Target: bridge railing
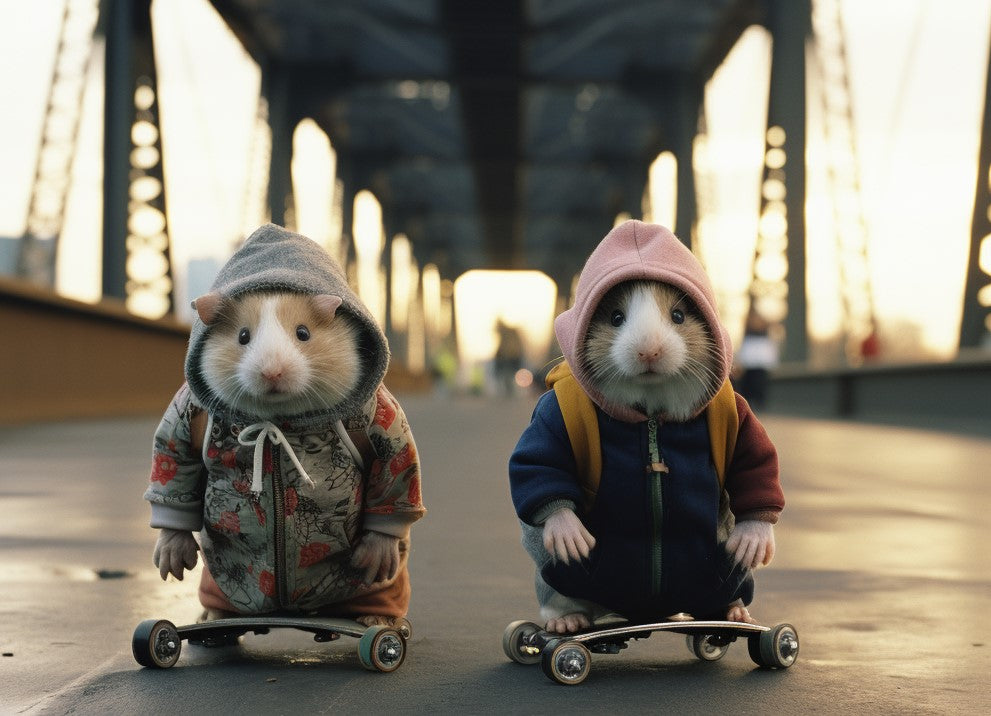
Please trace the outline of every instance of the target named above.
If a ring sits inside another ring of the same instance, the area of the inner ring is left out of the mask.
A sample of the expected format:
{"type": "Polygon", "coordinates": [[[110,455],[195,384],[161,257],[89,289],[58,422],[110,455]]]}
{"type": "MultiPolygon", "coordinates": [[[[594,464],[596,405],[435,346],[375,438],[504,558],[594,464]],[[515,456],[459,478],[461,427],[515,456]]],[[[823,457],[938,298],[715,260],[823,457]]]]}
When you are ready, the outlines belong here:
{"type": "Polygon", "coordinates": [[[129,314],[120,303],[107,300],[95,305],[67,299],[25,283],[0,276],[0,424],[90,417],[161,413],[183,379],[183,363],[190,327],[170,319],[148,320],[129,314]]]}
{"type": "Polygon", "coordinates": [[[835,417],[898,423],[911,425],[964,426],[986,430],[991,436],[991,351],[964,350],[952,361],[891,364],[883,363],[830,370],[813,370],[797,365],[785,365],[776,370],[772,378],[767,409],[774,412],[820,417],[835,417]]]}

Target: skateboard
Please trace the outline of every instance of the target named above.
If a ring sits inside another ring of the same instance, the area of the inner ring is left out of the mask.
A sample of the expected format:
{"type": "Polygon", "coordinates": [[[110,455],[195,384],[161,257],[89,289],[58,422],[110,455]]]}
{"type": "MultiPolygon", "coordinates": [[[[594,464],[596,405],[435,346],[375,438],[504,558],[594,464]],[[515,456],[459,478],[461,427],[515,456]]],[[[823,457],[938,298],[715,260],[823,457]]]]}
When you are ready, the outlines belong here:
{"type": "Polygon", "coordinates": [[[515,621],[508,625],[503,636],[503,649],[508,658],[520,664],[540,664],[546,676],[557,683],[574,686],[584,681],[591,669],[591,653],[615,654],[628,646],[627,641],[648,638],[652,633],[665,631],[686,635],[689,650],[702,661],[716,661],[724,656],[732,642],[741,637],[746,637],[750,657],[759,667],[781,669],[790,667],[796,660],[799,649],[798,634],[791,624],[779,624],[773,627],[726,621],[698,621],[687,619],[654,623],[619,623],[564,635],[549,633],[531,621],[515,621]]]}
{"type": "Polygon", "coordinates": [[[407,640],[412,637],[412,627],[408,620],[400,619],[394,628],[378,625],[367,627],[354,620],[333,618],[270,615],[218,619],[178,627],[168,620],[149,619],[142,622],[135,629],[132,640],[132,650],[135,660],[144,667],[164,669],[174,666],[179,659],[182,640],[209,647],[236,644],[240,636],[247,633],[266,634],[273,629],[294,629],[312,633],[315,642],[327,642],[339,639],[342,635],[358,639],[358,658],[363,667],[371,671],[392,672],[399,668],[405,659],[407,640]]]}

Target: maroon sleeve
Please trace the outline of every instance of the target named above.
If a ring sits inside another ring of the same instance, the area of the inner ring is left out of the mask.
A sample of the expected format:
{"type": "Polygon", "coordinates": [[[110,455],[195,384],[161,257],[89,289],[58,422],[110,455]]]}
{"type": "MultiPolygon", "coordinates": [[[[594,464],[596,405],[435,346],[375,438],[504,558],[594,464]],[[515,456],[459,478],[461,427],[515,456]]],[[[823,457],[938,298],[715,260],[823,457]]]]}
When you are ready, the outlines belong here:
{"type": "Polygon", "coordinates": [[[744,398],[737,394],[736,399],[739,418],[739,429],[732,460],[726,477],[725,488],[730,498],[730,506],[737,520],[757,520],[776,523],[784,505],[784,497],[780,486],[777,453],[763,426],[755,416],[744,398]]]}

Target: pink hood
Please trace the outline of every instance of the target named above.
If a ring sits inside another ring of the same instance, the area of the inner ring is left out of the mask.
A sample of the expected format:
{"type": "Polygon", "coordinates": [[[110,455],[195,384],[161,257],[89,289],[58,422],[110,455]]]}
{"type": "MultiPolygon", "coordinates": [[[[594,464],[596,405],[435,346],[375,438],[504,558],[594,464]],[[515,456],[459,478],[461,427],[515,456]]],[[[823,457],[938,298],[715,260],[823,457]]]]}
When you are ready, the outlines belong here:
{"type": "Polygon", "coordinates": [[[706,272],[691,251],[667,229],[661,226],[630,220],[616,227],[606,235],[588,259],[579,277],[574,305],[555,319],[555,333],[571,372],[588,395],[600,408],[613,417],[628,422],[639,422],[647,419],[646,415],[629,407],[611,403],[595,389],[576,357],[577,348],[583,343],[590,321],[599,302],[612,287],[625,281],[647,279],[667,283],[685,292],[696,304],[711,329],[722,368],[719,382],[714,385],[712,393],[698,409],[703,410],[728,376],[732,360],[732,345],[719,319],[712,288],[706,272]]]}

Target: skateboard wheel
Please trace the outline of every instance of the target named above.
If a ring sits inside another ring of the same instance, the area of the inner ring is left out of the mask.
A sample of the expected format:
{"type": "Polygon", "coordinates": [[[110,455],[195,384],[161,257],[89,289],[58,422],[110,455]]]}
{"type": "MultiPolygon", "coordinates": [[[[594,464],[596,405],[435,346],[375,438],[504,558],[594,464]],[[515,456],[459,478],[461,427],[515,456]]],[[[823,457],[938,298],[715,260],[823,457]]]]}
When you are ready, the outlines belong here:
{"type": "Polygon", "coordinates": [[[172,667],[178,660],[181,650],[181,639],[174,624],[167,620],[158,620],[150,619],[142,622],[136,627],[132,639],[132,652],[136,661],[141,665],[146,667],[163,669],[172,667]]]}
{"type": "Polygon", "coordinates": [[[753,661],[759,666],[767,668],[788,668],[796,661],[799,650],[799,641],[797,633],[793,626],[789,624],[779,624],[769,631],[753,635],[748,640],[748,650],[753,661]]]}
{"type": "Polygon", "coordinates": [[[522,620],[510,623],[504,631],[502,643],[504,652],[509,659],[517,663],[529,665],[538,663],[541,658],[539,648],[531,643],[531,637],[539,631],[540,627],[532,622],[522,620]]]}
{"type": "Polygon", "coordinates": [[[376,625],[368,628],[360,638],[358,648],[359,661],[365,669],[387,673],[397,670],[405,658],[406,647],[405,640],[398,630],[380,625],[376,625]]]}
{"type": "Polygon", "coordinates": [[[591,652],[582,643],[569,640],[554,640],[546,646],[542,656],[542,667],[545,675],[558,683],[566,685],[577,685],[584,681],[590,671],[591,663],[591,652]]]}
{"type": "Polygon", "coordinates": [[[714,643],[712,635],[704,634],[687,635],[687,645],[690,651],[699,659],[705,661],[716,661],[722,658],[728,652],[728,645],[722,645],[714,643]]]}

